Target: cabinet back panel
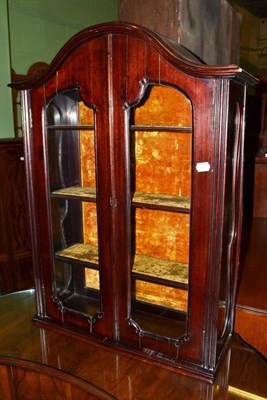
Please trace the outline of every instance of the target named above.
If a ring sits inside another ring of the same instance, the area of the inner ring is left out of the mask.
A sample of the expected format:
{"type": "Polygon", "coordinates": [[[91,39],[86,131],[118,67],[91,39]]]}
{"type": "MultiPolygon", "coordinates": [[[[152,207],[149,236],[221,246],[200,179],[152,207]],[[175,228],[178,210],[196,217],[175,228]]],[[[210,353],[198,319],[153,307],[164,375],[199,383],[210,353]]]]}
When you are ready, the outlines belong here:
{"type": "MultiPolygon", "coordinates": [[[[81,176],[82,186],[90,186],[95,187],[96,184],[95,179],[95,144],[94,146],[95,140],[94,131],[80,131],[80,142],[81,164],[81,176]]],[[[94,114],[93,110],[85,106],[84,102],[80,102],[79,107],[80,123],[83,125],[90,125],[94,126],[94,114]]]]}
{"type": "Polygon", "coordinates": [[[137,208],[135,218],[135,236],[133,236],[135,243],[135,253],[168,260],[188,263],[189,251],[189,240],[190,218],[188,214],[181,214],[165,211],[138,209],[137,208]]]}
{"type": "Polygon", "coordinates": [[[133,137],[132,150],[134,158],[134,175],[135,191],[140,192],[170,194],[189,197],[191,190],[191,166],[190,162],[191,154],[191,135],[186,133],[181,134],[166,132],[157,132],[156,129],[152,132],[136,132],[133,137]]]}
{"type": "Polygon", "coordinates": [[[184,290],[152,283],[139,280],[136,280],[136,300],[158,305],[176,310],[187,312],[187,307],[188,291],[184,290]]]}
{"type": "Polygon", "coordinates": [[[94,140],[95,140],[93,131],[80,131],[80,155],[81,161],[80,159],[81,167],[81,182],[82,186],[96,187],[95,168],[95,161],[94,140]]]}
{"type": "Polygon", "coordinates": [[[144,104],[143,104],[135,109],[134,125],[169,126],[188,127],[192,125],[192,113],[190,101],[186,97],[185,95],[178,90],[171,87],[153,85],[146,96],[148,97],[144,104]]]}

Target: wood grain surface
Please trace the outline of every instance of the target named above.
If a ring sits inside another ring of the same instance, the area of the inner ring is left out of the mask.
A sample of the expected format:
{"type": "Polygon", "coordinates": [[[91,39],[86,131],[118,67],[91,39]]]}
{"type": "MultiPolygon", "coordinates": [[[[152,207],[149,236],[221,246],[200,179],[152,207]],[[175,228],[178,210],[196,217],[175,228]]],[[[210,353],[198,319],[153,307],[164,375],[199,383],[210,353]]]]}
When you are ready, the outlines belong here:
{"type": "MultiPolygon", "coordinates": [[[[200,400],[218,399],[223,400],[254,399],[261,400],[267,398],[267,364],[256,352],[242,342],[238,336],[234,335],[230,352],[213,385],[204,381],[172,371],[161,367],[160,362],[153,364],[142,361],[123,352],[79,338],[74,338],[69,334],[53,328],[41,328],[31,320],[35,312],[34,291],[26,291],[0,297],[0,355],[39,363],[57,370],[56,375],[60,372],[70,374],[101,389],[122,400],[145,400],[150,399],[163,400],[167,399],[200,400]]],[[[8,390],[2,380],[0,386],[1,390],[8,390]]],[[[48,399],[58,399],[52,391],[48,399]]],[[[0,394],[0,398],[4,400],[9,399],[0,394]]],[[[19,400],[25,400],[22,396],[19,400]]]]}

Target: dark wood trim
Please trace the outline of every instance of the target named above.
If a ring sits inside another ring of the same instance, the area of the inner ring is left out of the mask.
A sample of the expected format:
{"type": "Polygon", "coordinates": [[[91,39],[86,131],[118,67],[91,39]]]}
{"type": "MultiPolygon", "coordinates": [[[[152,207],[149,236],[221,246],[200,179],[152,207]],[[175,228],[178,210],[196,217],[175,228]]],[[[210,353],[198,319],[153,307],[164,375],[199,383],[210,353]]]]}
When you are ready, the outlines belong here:
{"type": "MultiPolygon", "coordinates": [[[[113,22],[96,25],[86,29],[77,34],[73,37],[65,44],[51,63],[47,71],[42,75],[33,79],[15,82],[9,86],[18,90],[29,89],[41,85],[52,77],[61,66],[66,59],[77,47],[90,40],[103,36],[121,34],[132,36],[146,41],[157,51],[177,68],[190,75],[198,77],[214,77],[218,78],[221,77],[234,79],[245,82],[250,85],[258,82],[256,79],[239,67],[234,65],[217,67],[205,65],[195,61],[193,62],[178,55],[168,43],[168,39],[163,40],[160,36],[154,33],[152,34],[150,30],[144,27],[134,24],[130,24],[118,22],[113,22]]],[[[176,50],[179,50],[179,45],[176,44],[176,50]]]]}

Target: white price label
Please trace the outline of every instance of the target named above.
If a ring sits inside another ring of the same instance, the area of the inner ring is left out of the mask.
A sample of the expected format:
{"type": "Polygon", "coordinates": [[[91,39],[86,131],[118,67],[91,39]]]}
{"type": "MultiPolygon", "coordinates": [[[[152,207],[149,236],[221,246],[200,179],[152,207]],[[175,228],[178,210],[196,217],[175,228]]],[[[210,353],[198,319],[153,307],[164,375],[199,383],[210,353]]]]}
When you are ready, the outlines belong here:
{"type": "Polygon", "coordinates": [[[201,163],[197,163],[196,166],[196,170],[199,172],[208,172],[210,169],[211,168],[209,162],[199,162],[201,163]]]}

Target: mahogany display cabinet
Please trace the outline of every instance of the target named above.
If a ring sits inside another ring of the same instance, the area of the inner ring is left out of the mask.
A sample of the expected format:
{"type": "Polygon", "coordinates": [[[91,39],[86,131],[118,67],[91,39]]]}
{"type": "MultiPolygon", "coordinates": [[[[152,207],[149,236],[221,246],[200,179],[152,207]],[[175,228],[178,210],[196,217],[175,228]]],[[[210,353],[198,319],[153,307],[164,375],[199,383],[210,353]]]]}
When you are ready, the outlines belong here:
{"type": "Polygon", "coordinates": [[[123,349],[151,361],[191,374],[212,380],[228,347],[233,327],[235,295],[238,269],[242,213],[243,148],[246,87],[257,81],[237,66],[207,66],[186,49],[139,26],[116,22],[91,27],[74,36],[58,53],[45,73],[37,78],[12,84],[13,89],[21,90],[25,148],[36,283],[37,314],[35,320],[123,349]]]}

